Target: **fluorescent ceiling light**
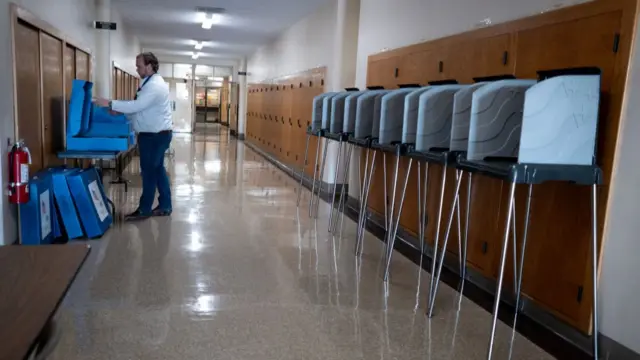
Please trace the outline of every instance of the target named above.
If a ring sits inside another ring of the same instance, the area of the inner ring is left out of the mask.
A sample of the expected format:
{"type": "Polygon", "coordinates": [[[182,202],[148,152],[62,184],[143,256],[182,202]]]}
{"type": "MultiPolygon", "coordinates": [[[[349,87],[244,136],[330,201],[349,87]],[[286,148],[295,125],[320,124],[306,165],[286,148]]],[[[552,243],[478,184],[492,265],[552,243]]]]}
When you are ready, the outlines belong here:
{"type": "Polygon", "coordinates": [[[208,14],[202,22],[202,28],[205,29],[211,29],[214,24],[217,24],[221,22],[222,16],[219,14],[208,14]]]}
{"type": "Polygon", "coordinates": [[[196,60],[194,59],[198,59],[198,58],[200,54],[201,53],[193,53],[192,58],[192,59],[196,60]]]}
{"type": "Polygon", "coordinates": [[[198,80],[199,80],[199,76],[198,78],[197,76],[193,79],[198,80]]]}
{"type": "Polygon", "coordinates": [[[200,50],[203,49],[204,44],[202,43],[204,42],[196,42],[195,47],[196,50],[200,50]]]}

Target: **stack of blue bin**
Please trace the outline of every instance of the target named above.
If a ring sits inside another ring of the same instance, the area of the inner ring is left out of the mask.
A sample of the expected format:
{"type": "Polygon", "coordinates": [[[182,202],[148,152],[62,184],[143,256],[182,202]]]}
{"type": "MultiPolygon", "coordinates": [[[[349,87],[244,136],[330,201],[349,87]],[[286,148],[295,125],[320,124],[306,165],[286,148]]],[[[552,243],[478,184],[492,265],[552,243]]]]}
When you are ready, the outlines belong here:
{"type": "Polygon", "coordinates": [[[108,109],[99,107],[92,103],[92,95],[93,83],[82,80],[73,80],[71,96],[68,113],[66,143],[67,141],[66,151],[118,152],[125,151],[135,145],[135,136],[130,123],[125,115],[111,113],[108,109]]]}
{"type": "Polygon", "coordinates": [[[50,244],[55,240],[64,236],[69,239],[92,238],[100,238],[108,229],[112,225],[113,219],[101,181],[95,168],[82,169],[74,168],[57,167],[44,170],[34,175],[29,183],[30,199],[29,203],[20,206],[20,217],[21,245],[31,245],[50,244]]]}

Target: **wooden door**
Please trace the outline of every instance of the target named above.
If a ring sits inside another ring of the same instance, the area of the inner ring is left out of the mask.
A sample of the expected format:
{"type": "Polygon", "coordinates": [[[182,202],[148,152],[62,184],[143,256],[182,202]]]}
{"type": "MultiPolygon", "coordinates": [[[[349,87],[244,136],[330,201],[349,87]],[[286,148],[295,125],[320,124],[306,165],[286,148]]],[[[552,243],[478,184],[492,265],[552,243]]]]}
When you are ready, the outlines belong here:
{"type": "Polygon", "coordinates": [[[43,154],[44,166],[52,166],[64,163],[58,158],[57,153],[63,150],[64,146],[64,136],[65,132],[64,111],[63,62],[63,45],[62,41],[43,32],[40,32],[42,75],[43,135],[43,154]]]}
{"type": "Polygon", "coordinates": [[[90,81],[90,58],[88,54],[80,50],[76,49],[76,78],[83,80],[90,81]]]}
{"type": "Polygon", "coordinates": [[[111,98],[115,100],[117,99],[117,70],[114,66],[112,69],[112,75],[111,94],[111,98]]]}
{"type": "Polygon", "coordinates": [[[15,49],[16,91],[17,133],[18,139],[23,139],[30,150],[32,160],[31,171],[38,171],[44,167],[42,136],[40,71],[40,51],[38,30],[23,22],[18,20],[15,26],[14,39],[15,49]]]}
{"type": "Polygon", "coordinates": [[[124,83],[123,72],[119,69],[117,69],[116,72],[117,81],[116,92],[116,99],[119,100],[124,100],[124,96],[123,92],[124,88],[124,83]]]}
{"type": "Polygon", "coordinates": [[[67,101],[70,100],[73,83],[73,81],[76,77],[76,67],[75,48],[71,46],[67,45],[64,50],[64,54],[65,60],[64,59],[65,67],[64,71],[65,81],[65,92],[67,101]]]}

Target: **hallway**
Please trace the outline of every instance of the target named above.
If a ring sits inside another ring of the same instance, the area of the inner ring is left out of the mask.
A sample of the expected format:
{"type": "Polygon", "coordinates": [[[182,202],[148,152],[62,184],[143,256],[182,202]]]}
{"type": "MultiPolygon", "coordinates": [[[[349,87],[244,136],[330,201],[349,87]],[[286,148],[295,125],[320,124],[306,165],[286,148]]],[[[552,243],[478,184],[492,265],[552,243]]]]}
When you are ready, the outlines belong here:
{"type": "MultiPolygon", "coordinates": [[[[118,223],[103,239],[91,242],[93,251],[59,312],[58,318],[63,334],[53,360],[140,359],[254,359],[258,360],[365,359],[484,359],[491,322],[490,314],[442,283],[434,317],[429,322],[425,314],[429,275],[400,255],[394,257],[391,280],[387,288],[381,278],[382,243],[368,233],[361,262],[354,255],[355,222],[345,218],[341,239],[332,237],[327,232],[328,204],[321,203],[320,218],[315,222],[308,218],[307,207],[309,192],[305,191],[300,209],[296,208],[296,182],[256,153],[228,135],[227,129],[216,125],[194,135],[174,135],[175,158],[167,159],[173,188],[174,212],[172,218],[156,218],[138,223],[118,223]]],[[[129,174],[133,182],[127,195],[117,186],[111,186],[108,191],[122,212],[132,210],[140,194],[140,176],[129,174]]],[[[551,359],[548,355],[523,337],[516,334],[512,359],[551,359]]],[[[512,330],[499,322],[495,358],[508,359],[512,330]]]]}

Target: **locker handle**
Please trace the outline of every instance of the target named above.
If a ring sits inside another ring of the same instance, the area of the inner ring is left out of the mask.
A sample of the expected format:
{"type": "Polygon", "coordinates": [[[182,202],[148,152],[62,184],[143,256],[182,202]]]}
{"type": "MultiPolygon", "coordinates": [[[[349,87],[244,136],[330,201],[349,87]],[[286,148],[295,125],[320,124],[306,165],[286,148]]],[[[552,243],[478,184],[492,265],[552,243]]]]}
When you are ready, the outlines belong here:
{"type": "Polygon", "coordinates": [[[292,126],[292,121],[290,117],[288,121],[290,126],[292,126]]]}
{"type": "Polygon", "coordinates": [[[297,119],[297,124],[300,129],[301,127],[300,119],[297,119]]]}

